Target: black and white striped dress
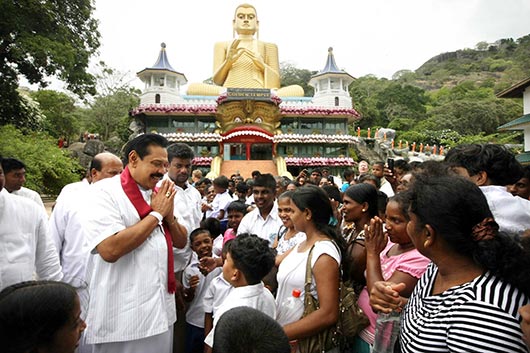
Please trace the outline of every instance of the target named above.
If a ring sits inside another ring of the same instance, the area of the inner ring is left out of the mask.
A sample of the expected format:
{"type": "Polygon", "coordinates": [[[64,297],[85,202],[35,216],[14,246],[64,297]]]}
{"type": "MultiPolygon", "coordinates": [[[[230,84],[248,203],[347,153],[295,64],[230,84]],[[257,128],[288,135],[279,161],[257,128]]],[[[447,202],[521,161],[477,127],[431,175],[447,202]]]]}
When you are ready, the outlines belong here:
{"type": "Polygon", "coordinates": [[[401,352],[529,352],[522,338],[518,309],[522,306],[529,303],[529,298],[520,291],[514,287],[488,272],[465,284],[451,288],[441,294],[431,295],[438,268],[432,262],[416,286],[402,315],[400,341],[401,339],[401,352]]]}

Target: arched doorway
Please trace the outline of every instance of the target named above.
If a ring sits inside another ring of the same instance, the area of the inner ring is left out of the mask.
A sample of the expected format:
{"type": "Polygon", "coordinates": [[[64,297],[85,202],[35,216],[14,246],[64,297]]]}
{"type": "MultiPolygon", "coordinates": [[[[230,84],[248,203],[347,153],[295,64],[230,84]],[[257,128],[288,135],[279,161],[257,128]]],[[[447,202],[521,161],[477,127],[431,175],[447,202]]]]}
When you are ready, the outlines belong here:
{"type": "Polygon", "coordinates": [[[222,140],[221,142],[224,160],[272,160],[275,154],[273,142],[273,135],[265,130],[255,126],[239,126],[222,135],[222,140]]]}

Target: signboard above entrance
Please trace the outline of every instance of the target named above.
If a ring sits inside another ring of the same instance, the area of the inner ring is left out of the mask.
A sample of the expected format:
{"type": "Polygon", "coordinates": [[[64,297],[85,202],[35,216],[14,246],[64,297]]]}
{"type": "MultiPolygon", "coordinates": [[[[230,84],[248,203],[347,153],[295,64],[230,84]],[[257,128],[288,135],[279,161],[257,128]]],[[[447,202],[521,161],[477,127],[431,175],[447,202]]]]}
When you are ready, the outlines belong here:
{"type": "Polygon", "coordinates": [[[227,101],[253,100],[260,101],[271,101],[271,89],[260,89],[238,88],[227,88],[227,101]]]}

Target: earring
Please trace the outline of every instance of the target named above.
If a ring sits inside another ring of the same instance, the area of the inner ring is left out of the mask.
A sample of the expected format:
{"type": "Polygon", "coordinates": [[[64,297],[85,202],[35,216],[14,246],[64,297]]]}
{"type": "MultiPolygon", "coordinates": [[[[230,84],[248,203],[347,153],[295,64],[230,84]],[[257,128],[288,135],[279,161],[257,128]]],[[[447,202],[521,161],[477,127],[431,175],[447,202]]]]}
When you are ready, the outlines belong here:
{"type": "Polygon", "coordinates": [[[425,240],[423,246],[424,248],[428,246],[430,244],[429,240],[425,240]]]}
{"type": "Polygon", "coordinates": [[[365,210],[363,207],[362,212],[366,212],[366,208],[365,210]]]}

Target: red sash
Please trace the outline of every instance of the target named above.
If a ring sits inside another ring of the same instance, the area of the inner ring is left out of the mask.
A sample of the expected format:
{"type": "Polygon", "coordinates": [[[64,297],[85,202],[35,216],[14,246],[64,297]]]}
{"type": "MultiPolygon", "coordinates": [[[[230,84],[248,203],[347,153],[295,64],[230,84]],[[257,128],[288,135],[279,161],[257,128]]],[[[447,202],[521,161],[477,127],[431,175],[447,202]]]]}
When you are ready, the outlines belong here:
{"type": "MultiPolygon", "coordinates": [[[[120,176],[121,184],[124,191],[138,213],[141,219],[147,216],[153,209],[145,201],[135,181],[131,175],[128,166],[126,166],[120,176]]],[[[173,251],[172,240],[169,228],[164,220],[163,225],[164,233],[167,245],[168,253],[168,293],[175,293],[176,285],[174,274],[173,251]]]]}

